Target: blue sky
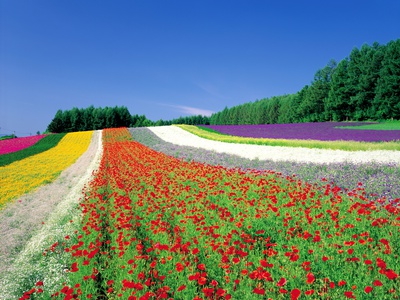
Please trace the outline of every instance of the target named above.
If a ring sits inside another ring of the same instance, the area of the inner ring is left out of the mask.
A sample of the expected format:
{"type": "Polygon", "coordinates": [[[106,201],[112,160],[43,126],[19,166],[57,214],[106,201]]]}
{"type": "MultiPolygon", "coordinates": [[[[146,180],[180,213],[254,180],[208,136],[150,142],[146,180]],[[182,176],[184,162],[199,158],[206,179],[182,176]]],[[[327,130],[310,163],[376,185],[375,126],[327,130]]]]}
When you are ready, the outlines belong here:
{"type": "Polygon", "coordinates": [[[209,114],[239,104],[273,96],[294,93],[311,82],[316,71],[325,66],[331,58],[339,61],[349,55],[353,48],[376,42],[385,44],[400,37],[400,0],[278,1],[158,0],[103,1],[51,0],[0,0],[0,133],[13,133],[22,136],[44,131],[58,109],[84,108],[90,106],[127,106],[132,114],[143,114],[151,120],[167,120],[193,114],[209,114]]]}

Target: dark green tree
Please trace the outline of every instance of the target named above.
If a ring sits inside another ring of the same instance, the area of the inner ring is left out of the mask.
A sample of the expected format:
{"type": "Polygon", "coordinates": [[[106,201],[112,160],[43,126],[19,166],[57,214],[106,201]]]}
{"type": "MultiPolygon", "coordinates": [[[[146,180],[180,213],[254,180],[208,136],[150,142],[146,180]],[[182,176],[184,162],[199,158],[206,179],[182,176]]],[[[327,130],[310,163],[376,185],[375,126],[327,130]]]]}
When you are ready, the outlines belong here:
{"type": "Polygon", "coordinates": [[[82,118],[81,111],[76,107],[73,108],[73,109],[69,111],[70,117],[70,121],[71,125],[69,131],[70,132],[74,132],[78,131],[83,130],[82,125],[82,118]]]}
{"type": "Polygon", "coordinates": [[[374,100],[374,106],[376,110],[376,117],[379,119],[400,119],[400,39],[389,42],[386,48],[383,59],[381,63],[382,66],[379,73],[379,78],[377,81],[376,92],[374,100]]]}
{"type": "Polygon", "coordinates": [[[47,132],[58,133],[59,133],[64,131],[63,118],[63,112],[62,110],[58,110],[50,123],[47,128],[47,132]]]}
{"type": "Polygon", "coordinates": [[[381,63],[383,58],[383,53],[378,43],[374,43],[373,48],[367,45],[363,45],[359,52],[358,62],[356,62],[358,71],[358,86],[355,88],[356,94],[350,98],[354,109],[353,116],[353,120],[364,120],[375,117],[375,111],[373,107],[373,100],[375,97],[375,91],[381,67],[381,63]]]}
{"type": "Polygon", "coordinates": [[[95,107],[92,105],[85,109],[82,109],[82,115],[81,113],[83,128],[83,130],[92,130],[94,129],[93,120],[95,107]]]}
{"type": "Polygon", "coordinates": [[[127,107],[123,106],[121,107],[116,107],[117,114],[116,115],[116,127],[129,127],[131,123],[131,115],[127,107]]]}
{"type": "Polygon", "coordinates": [[[349,101],[351,95],[347,85],[349,81],[348,78],[348,74],[347,70],[348,66],[348,60],[347,58],[340,61],[332,75],[332,78],[329,91],[328,93],[328,97],[325,102],[325,115],[327,116],[327,120],[338,121],[349,120],[352,116],[352,112],[351,107],[349,101]]]}
{"type": "Polygon", "coordinates": [[[301,102],[299,106],[299,113],[302,122],[320,122],[326,120],[325,111],[325,103],[327,102],[330,86],[332,76],[336,67],[336,62],[333,60],[331,60],[326,67],[317,71],[311,84],[304,92],[304,97],[301,102]]]}
{"type": "Polygon", "coordinates": [[[95,108],[93,112],[93,129],[96,130],[106,128],[106,123],[105,110],[101,108],[95,108]]]}

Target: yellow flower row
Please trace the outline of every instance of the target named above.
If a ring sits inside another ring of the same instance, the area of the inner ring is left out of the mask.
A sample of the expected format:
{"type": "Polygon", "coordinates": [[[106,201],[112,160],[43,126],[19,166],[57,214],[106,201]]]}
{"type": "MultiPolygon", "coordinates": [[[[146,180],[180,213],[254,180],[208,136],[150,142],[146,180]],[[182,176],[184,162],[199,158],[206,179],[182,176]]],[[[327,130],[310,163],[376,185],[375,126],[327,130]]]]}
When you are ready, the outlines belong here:
{"type": "Polygon", "coordinates": [[[69,133],[60,141],[56,147],[44,152],[13,163],[0,168],[0,209],[9,201],[15,198],[31,191],[41,185],[52,181],[65,169],[76,161],[87,149],[91,141],[93,131],[87,131],[85,132],[79,132],[69,133]]]}

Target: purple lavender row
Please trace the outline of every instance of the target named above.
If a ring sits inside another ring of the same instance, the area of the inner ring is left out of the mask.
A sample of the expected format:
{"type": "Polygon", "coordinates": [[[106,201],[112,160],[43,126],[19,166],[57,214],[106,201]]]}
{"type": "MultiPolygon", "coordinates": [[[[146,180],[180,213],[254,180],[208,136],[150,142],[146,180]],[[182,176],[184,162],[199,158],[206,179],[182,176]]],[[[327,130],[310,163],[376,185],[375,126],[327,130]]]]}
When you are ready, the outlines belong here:
{"type": "Polygon", "coordinates": [[[288,139],[292,139],[334,141],[340,140],[353,141],[368,142],[391,141],[400,140],[400,130],[364,130],[354,129],[334,128],[340,126],[356,126],[370,124],[365,122],[361,123],[357,122],[352,123],[334,122],[326,122],[324,123],[307,123],[285,124],[242,125],[202,125],[202,127],[210,128],[222,133],[235,136],[259,138],[288,139]]]}
{"type": "Polygon", "coordinates": [[[344,191],[349,190],[357,189],[359,181],[363,183],[363,187],[367,196],[373,199],[385,197],[389,201],[393,199],[400,198],[400,186],[398,183],[400,176],[400,166],[393,164],[374,163],[364,164],[346,163],[314,164],[310,163],[278,162],[270,160],[252,160],[233,155],[211,151],[193,147],[181,146],[166,142],[159,138],[147,128],[131,128],[130,131],[135,140],[157,151],[182,159],[190,161],[192,160],[213,165],[220,165],[229,168],[239,168],[245,170],[249,169],[264,170],[271,170],[282,173],[285,176],[292,176],[294,173],[300,179],[306,182],[324,184],[321,179],[325,178],[327,182],[341,187],[344,191]]]}

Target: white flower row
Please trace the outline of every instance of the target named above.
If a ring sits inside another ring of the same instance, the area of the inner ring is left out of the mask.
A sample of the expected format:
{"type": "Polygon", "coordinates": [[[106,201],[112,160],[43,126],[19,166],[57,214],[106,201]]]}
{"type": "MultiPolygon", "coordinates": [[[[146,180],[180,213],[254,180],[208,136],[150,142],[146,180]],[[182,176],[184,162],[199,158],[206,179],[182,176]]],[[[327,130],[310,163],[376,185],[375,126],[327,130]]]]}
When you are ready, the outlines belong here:
{"type": "Polygon", "coordinates": [[[222,142],[205,139],[188,132],[176,126],[160,126],[156,127],[148,127],[152,132],[165,141],[178,145],[195,147],[222,153],[234,154],[245,158],[252,159],[280,161],[289,161],[319,163],[350,162],[359,163],[377,162],[390,163],[400,163],[400,151],[381,150],[367,151],[350,151],[323,149],[316,149],[297,147],[270,146],[262,145],[239,144],[222,142]]]}

